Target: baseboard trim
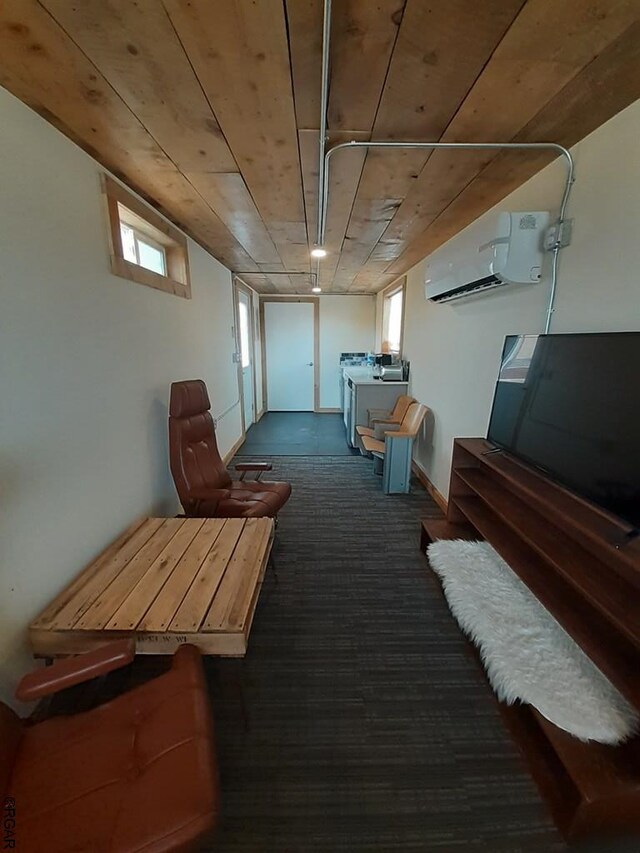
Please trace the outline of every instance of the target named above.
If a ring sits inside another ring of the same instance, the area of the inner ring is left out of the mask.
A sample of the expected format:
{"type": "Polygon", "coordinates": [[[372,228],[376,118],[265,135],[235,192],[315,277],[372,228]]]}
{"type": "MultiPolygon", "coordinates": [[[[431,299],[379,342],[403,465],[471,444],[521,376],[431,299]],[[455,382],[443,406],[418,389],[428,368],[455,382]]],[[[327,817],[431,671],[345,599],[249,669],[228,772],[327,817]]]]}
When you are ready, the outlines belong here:
{"type": "Polygon", "coordinates": [[[245,440],[245,436],[243,434],[239,439],[233,446],[229,452],[223,456],[223,462],[226,467],[231,460],[235,455],[240,447],[244,444],[245,440]]]}
{"type": "Polygon", "coordinates": [[[324,407],[323,408],[319,408],[315,410],[317,414],[318,413],[342,413],[342,408],[324,407]]]}
{"type": "Polygon", "coordinates": [[[430,495],[445,515],[447,512],[448,504],[447,500],[437,488],[433,484],[422,467],[413,459],[412,466],[413,472],[416,476],[421,484],[430,495]]]}

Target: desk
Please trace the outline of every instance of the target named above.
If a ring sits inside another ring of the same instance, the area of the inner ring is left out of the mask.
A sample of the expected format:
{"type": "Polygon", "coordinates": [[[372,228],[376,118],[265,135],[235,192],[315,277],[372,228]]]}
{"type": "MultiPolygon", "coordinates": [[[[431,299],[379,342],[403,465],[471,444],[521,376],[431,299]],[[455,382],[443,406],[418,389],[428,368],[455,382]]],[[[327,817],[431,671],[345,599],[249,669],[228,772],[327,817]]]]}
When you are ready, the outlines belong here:
{"type": "Polygon", "coordinates": [[[137,653],[172,654],[180,644],[193,643],[206,655],[241,657],[246,653],[251,624],[273,540],[274,522],[270,518],[242,519],[144,518],[134,524],[78,575],[42,612],[30,625],[29,634],[34,655],[48,657],[81,653],[117,638],[135,636],[137,653]]]}

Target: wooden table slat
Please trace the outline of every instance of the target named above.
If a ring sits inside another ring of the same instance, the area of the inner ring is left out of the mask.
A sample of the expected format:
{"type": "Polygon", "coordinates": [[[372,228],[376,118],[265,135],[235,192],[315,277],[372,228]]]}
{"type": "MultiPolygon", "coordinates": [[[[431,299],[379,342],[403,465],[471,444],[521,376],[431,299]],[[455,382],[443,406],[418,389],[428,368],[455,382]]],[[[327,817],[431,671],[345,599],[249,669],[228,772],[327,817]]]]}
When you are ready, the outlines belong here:
{"type": "Polygon", "coordinates": [[[94,562],[78,577],[78,583],[73,595],[50,622],[50,628],[55,630],[73,628],[104,590],[121,571],[153,538],[162,525],[163,519],[149,518],[132,534],[120,548],[115,550],[107,549],[97,561],[98,565],[94,572],[94,562]]]}
{"type": "Polygon", "coordinates": [[[183,525],[132,589],[124,601],[106,625],[106,630],[134,630],[155,600],[160,591],[184,556],[198,533],[204,524],[204,519],[197,519],[192,523],[183,525]]]}
{"type": "Polygon", "coordinates": [[[51,657],[78,653],[99,647],[117,637],[135,637],[137,654],[172,654],[184,643],[194,643],[203,654],[240,657],[246,653],[249,633],[273,539],[274,519],[152,519],[135,523],[81,573],[41,614],[30,626],[30,641],[35,654],[51,657]]]}
{"type": "Polygon", "coordinates": [[[206,520],[151,606],[137,626],[139,631],[165,631],[172,621],[196,577],[208,553],[214,546],[225,524],[225,519],[214,518],[206,520]]]}
{"type": "Polygon", "coordinates": [[[227,624],[230,630],[238,629],[244,632],[250,625],[265,571],[273,539],[273,531],[271,527],[265,525],[260,539],[255,545],[254,558],[250,560],[237,596],[229,614],[227,624]]]}
{"type": "Polygon", "coordinates": [[[244,606],[248,607],[250,602],[245,600],[248,581],[249,570],[254,561],[261,561],[261,553],[268,545],[271,527],[268,519],[252,519],[247,519],[245,528],[202,625],[203,631],[221,631],[230,628],[229,617],[234,612],[236,621],[244,606]]]}
{"type": "Polygon", "coordinates": [[[173,537],[184,524],[184,519],[167,518],[163,521],[154,535],[122,569],[109,585],[95,600],[75,626],[77,629],[88,630],[103,629],[126,598],[138,581],[146,572],[173,537]]]}
{"type": "Polygon", "coordinates": [[[39,614],[32,622],[32,627],[43,628],[48,627],[52,621],[86,583],[100,570],[103,565],[117,553],[136,532],[142,525],[148,525],[150,520],[142,517],[132,524],[115,540],[100,553],[91,564],[80,572],[39,614]]]}
{"type": "Polygon", "coordinates": [[[245,519],[227,519],[223,529],[204,561],[198,574],[178,610],[169,627],[170,632],[189,632],[198,630],[209,608],[245,526],[245,519]]]}

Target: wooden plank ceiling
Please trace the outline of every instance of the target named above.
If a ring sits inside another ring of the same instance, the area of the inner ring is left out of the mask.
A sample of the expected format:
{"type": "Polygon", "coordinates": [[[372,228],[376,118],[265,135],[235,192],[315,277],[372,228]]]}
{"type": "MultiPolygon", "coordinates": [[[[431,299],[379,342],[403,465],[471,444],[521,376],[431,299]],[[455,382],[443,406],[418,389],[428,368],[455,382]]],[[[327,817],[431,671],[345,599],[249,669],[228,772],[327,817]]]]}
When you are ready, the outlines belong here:
{"type": "MultiPolygon", "coordinates": [[[[322,0],[4,0],[0,6],[0,82],[164,212],[223,263],[261,292],[308,292],[317,212],[317,163],[320,98],[322,0]]],[[[640,0],[389,0],[333,0],[328,145],[348,140],[553,141],[571,146],[640,96],[640,0]]],[[[319,265],[323,292],[371,293],[388,284],[549,162],[549,153],[413,151],[340,152],[333,158],[327,224],[328,257],[319,265]]]]}

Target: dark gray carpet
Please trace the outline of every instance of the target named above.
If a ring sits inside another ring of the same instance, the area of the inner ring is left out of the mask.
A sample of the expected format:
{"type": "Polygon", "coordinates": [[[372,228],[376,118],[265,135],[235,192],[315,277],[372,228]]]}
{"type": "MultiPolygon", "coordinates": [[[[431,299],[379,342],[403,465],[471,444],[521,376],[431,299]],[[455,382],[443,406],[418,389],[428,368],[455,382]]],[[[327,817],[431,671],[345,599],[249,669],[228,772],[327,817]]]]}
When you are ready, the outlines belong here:
{"type": "Polygon", "coordinates": [[[383,496],[369,461],[362,458],[274,459],[274,476],[294,483],[293,497],[281,515],[275,550],[279,585],[266,581],[243,666],[244,691],[250,722],[245,731],[237,704],[219,695],[216,706],[217,736],[223,784],[223,824],[214,850],[224,853],[285,853],[391,851],[537,851],[559,851],[564,849],[500,719],[494,699],[428,571],[427,562],[418,549],[419,518],[439,511],[420,487],[408,496],[383,496]]]}
{"type": "Polygon", "coordinates": [[[356,453],[346,443],[344,422],[341,414],[304,412],[268,412],[247,431],[245,442],[238,452],[240,456],[252,456],[256,458],[262,456],[311,456],[315,455],[350,456],[356,453]]]}
{"type": "MultiPolygon", "coordinates": [[[[242,669],[250,727],[245,730],[237,704],[216,678],[213,687],[223,790],[223,820],[217,842],[207,849],[221,853],[388,853],[392,851],[482,851],[486,853],[549,853],[566,850],[504,726],[487,683],[449,611],[418,546],[419,518],[440,512],[420,486],[408,496],[384,496],[368,459],[319,458],[275,458],[273,476],[293,482],[293,496],[280,517],[275,549],[279,582],[276,586],[267,575],[242,669]]],[[[577,853],[631,853],[640,849],[638,842],[605,842],[571,847],[577,853]]]]}
{"type": "MultiPolygon", "coordinates": [[[[244,661],[205,660],[214,711],[223,795],[221,825],[216,838],[201,848],[208,853],[432,853],[474,853],[558,853],[569,850],[557,834],[518,753],[502,723],[496,703],[470,649],[454,621],[418,547],[419,518],[440,512],[420,487],[408,496],[383,496],[369,461],[361,457],[274,458],[274,476],[292,481],[294,492],[281,514],[275,548],[279,584],[267,572],[244,661]],[[245,728],[237,679],[239,673],[250,724],[245,728]]],[[[166,668],[167,659],[140,655],[131,667],[113,673],[87,701],[101,701],[166,668]]],[[[606,841],[569,848],[576,853],[638,853],[640,842],[606,841]]],[[[57,711],[79,710],[86,698],[87,685],[61,693],[57,711]]]]}

